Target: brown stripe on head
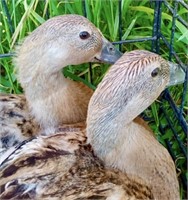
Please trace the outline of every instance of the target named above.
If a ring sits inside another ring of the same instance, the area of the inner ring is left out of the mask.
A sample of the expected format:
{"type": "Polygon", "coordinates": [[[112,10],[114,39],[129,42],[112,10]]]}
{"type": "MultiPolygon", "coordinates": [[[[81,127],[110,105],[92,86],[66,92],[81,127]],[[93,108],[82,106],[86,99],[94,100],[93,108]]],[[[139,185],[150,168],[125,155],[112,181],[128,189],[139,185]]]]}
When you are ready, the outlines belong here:
{"type": "MultiPolygon", "coordinates": [[[[132,120],[151,104],[159,95],[165,87],[168,82],[169,78],[169,66],[167,62],[157,54],[148,51],[142,50],[136,50],[124,54],[109,70],[105,76],[102,81],[98,86],[95,92],[90,101],[89,106],[88,117],[87,121],[92,121],[97,123],[105,121],[109,121],[117,118],[121,112],[126,109],[127,116],[129,115],[130,119],[128,120],[132,120]]],[[[125,116],[121,118],[124,119],[125,116]]]]}
{"type": "MultiPolygon", "coordinates": [[[[99,85],[100,89],[106,91],[112,85],[118,85],[117,89],[118,91],[121,87],[121,86],[125,88],[126,86],[124,85],[129,85],[129,88],[131,85],[135,85],[133,80],[143,73],[143,72],[152,67],[149,65],[155,65],[159,67],[160,68],[168,68],[168,65],[166,61],[158,55],[154,53],[148,51],[142,50],[135,50],[124,54],[109,70],[109,71],[104,78],[101,84],[99,85]]],[[[162,74],[168,73],[168,69],[167,71],[163,70],[162,74]]],[[[116,90],[115,89],[114,87],[112,93],[116,90]]]]}

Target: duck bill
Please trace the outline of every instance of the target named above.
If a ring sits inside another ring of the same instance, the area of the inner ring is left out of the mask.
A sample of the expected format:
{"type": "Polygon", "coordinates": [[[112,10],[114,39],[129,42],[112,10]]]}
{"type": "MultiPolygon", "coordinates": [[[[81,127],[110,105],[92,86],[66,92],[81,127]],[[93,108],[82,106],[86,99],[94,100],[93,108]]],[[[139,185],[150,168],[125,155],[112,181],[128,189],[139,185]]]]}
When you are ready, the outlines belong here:
{"type": "Polygon", "coordinates": [[[184,82],[185,80],[185,72],[180,65],[170,62],[169,61],[170,71],[170,79],[168,84],[167,87],[174,85],[180,84],[184,82]]]}
{"type": "Polygon", "coordinates": [[[124,54],[120,52],[120,51],[116,49],[114,45],[104,38],[103,39],[103,44],[101,53],[97,56],[95,57],[95,61],[102,62],[106,63],[113,64],[124,54]]]}

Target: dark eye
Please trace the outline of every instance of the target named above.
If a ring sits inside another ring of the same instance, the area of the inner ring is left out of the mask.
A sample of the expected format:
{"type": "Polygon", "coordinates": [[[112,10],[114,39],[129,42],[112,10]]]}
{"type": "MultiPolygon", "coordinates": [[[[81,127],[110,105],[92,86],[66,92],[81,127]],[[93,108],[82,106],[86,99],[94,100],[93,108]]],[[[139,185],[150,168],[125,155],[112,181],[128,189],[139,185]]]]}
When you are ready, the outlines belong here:
{"type": "Polygon", "coordinates": [[[153,70],[151,74],[152,77],[156,77],[159,73],[160,69],[158,68],[157,68],[153,70]]]}
{"type": "Polygon", "coordinates": [[[90,35],[87,31],[83,31],[82,33],[81,31],[79,35],[81,39],[86,39],[90,37],[90,35]]]}

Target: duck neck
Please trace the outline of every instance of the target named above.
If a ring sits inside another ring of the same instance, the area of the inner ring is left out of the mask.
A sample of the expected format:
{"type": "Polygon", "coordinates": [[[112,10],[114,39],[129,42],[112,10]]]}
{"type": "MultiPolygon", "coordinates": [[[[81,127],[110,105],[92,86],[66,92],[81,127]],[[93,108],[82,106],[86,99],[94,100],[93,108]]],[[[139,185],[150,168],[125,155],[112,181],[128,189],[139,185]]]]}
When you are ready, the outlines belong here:
{"type": "Polygon", "coordinates": [[[74,123],[82,121],[86,119],[87,109],[88,103],[91,96],[92,92],[89,88],[80,87],[81,84],[70,80],[64,77],[61,71],[59,71],[49,75],[46,73],[38,73],[32,77],[31,81],[23,84],[26,98],[28,103],[30,112],[31,114],[41,126],[43,132],[47,134],[53,132],[55,127],[66,123],[74,123]]]}
{"type": "Polygon", "coordinates": [[[32,80],[31,82],[28,82],[27,86],[24,87],[25,94],[28,101],[31,103],[37,99],[45,99],[51,97],[53,97],[54,94],[60,94],[59,91],[67,87],[69,80],[65,78],[61,72],[60,71],[50,75],[46,74],[42,74],[38,73],[32,80]]]}
{"type": "Polygon", "coordinates": [[[61,119],[61,116],[58,120],[59,114],[57,113],[61,113],[61,109],[63,109],[63,102],[65,103],[66,101],[65,96],[67,95],[64,95],[66,91],[69,86],[69,80],[65,78],[61,72],[62,71],[58,71],[58,72],[52,74],[42,73],[36,73],[29,82],[23,84],[25,94],[29,107],[31,114],[41,126],[42,128],[46,127],[51,128],[59,124],[61,119]],[[58,108],[59,106],[59,110],[58,112],[58,108]]]}
{"type": "MultiPolygon", "coordinates": [[[[122,107],[117,105],[104,107],[106,106],[102,106],[99,101],[99,104],[92,104],[92,108],[90,107],[89,109],[87,123],[87,133],[88,141],[92,146],[96,155],[102,159],[106,163],[112,166],[116,163],[117,160],[122,160],[123,151],[125,150],[123,147],[128,141],[132,143],[137,143],[140,137],[134,137],[139,132],[139,128],[132,120],[143,110],[142,103],[135,109],[135,105],[132,103],[127,103],[126,107],[122,107]],[[90,113],[91,110],[91,115],[90,113]]],[[[129,148],[131,147],[126,147],[129,148]]]]}
{"type": "MultiPolygon", "coordinates": [[[[124,78],[125,74],[121,72],[117,73],[117,69],[122,69],[120,68],[115,69],[116,65],[113,66],[115,67],[110,69],[108,74],[106,75],[101,83],[96,90],[90,101],[88,112],[87,123],[87,131],[88,141],[92,146],[97,156],[98,156],[107,163],[106,160],[111,151],[116,158],[115,160],[122,160],[121,155],[127,155],[117,153],[123,151],[122,145],[126,145],[127,141],[131,141],[131,145],[128,144],[129,147],[136,144],[145,132],[143,133],[139,131],[140,127],[136,125],[133,121],[136,117],[148,107],[156,98],[157,92],[148,96],[146,91],[142,87],[143,83],[142,82],[144,78],[139,77],[138,83],[135,79],[124,78]],[[134,136],[138,133],[141,135],[137,137],[134,136]],[[115,151],[117,154],[116,156],[115,151]]],[[[150,87],[147,85],[148,89],[150,87]]],[[[145,133],[148,134],[148,131],[145,133]]]]}

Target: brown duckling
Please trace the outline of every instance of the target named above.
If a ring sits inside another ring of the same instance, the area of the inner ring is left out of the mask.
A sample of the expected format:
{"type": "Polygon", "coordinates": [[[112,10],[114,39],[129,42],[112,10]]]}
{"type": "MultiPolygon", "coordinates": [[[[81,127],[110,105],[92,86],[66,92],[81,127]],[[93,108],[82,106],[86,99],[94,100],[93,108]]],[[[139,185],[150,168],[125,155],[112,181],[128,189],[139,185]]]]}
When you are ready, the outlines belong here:
{"type": "Polygon", "coordinates": [[[97,88],[90,101],[88,109],[87,126],[87,133],[88,141],[91,145],[97,157],[104,161],[106,167],[118,169],[128,174],[142,178],[151,188],[155,199],[163,200],[176,199],[180,199],[179,190],[179,186],[174,163],[169,153],[155,138],[151,132],[141,124],[134,121],[134,118],[147,108],[160,94],[167,86],[179,83],[184,81],[185,74],[181,68],[176,65],[166,61],[157,54],[142,50],[136,50],[124,54],[111,68],[97,88]]]}
{"type": "Polygon", "coordinates": [[[119,51],[115,49],[113,45],[105,39],[100,31],[89,21],[85,17],[77,15],[65,15],[52,18],[44,23],[31,33],[16,50],[17,55],[14,60],[18,73],[18,78],[24,90],[25,95],[10,95],[0,94],[0,152],[4,152],[8,148],[41,132],[47,133],[52,131],[54,127],[67,123],[70,124],[85,121],[87,112],[88,103],[93,91],[82,83],[75,82],[65,78],[61,72],[62,68],[69,65],[76,65],[88,62],[104,62],[113,63],[122,55],[119,51]]]}
{"type": "Polygon", "coordinates": [[[86,146],[86,136],[84,127],[65,127],[56,131],[56,134],[49,136],[40,136],[30,141],[24,143],[18,147],[2,162],[0,176],[1,198],[17,199],[24,198],[31,199],[52,198],[69,200],[70,199],[106,199],[111,200],[134,199],[179,199],[179,188],[174,164],[168,152],[153,136],[149,130],[133,119],[156,99],[162,90],[168,85],[173,84],[184,79],[184,73],[175,65],[169,63],[154,53],[136,50],[129,53],[125,53],[110,69],[94,93],[89,104],[86,132],[88,139],[86,146]]]}

